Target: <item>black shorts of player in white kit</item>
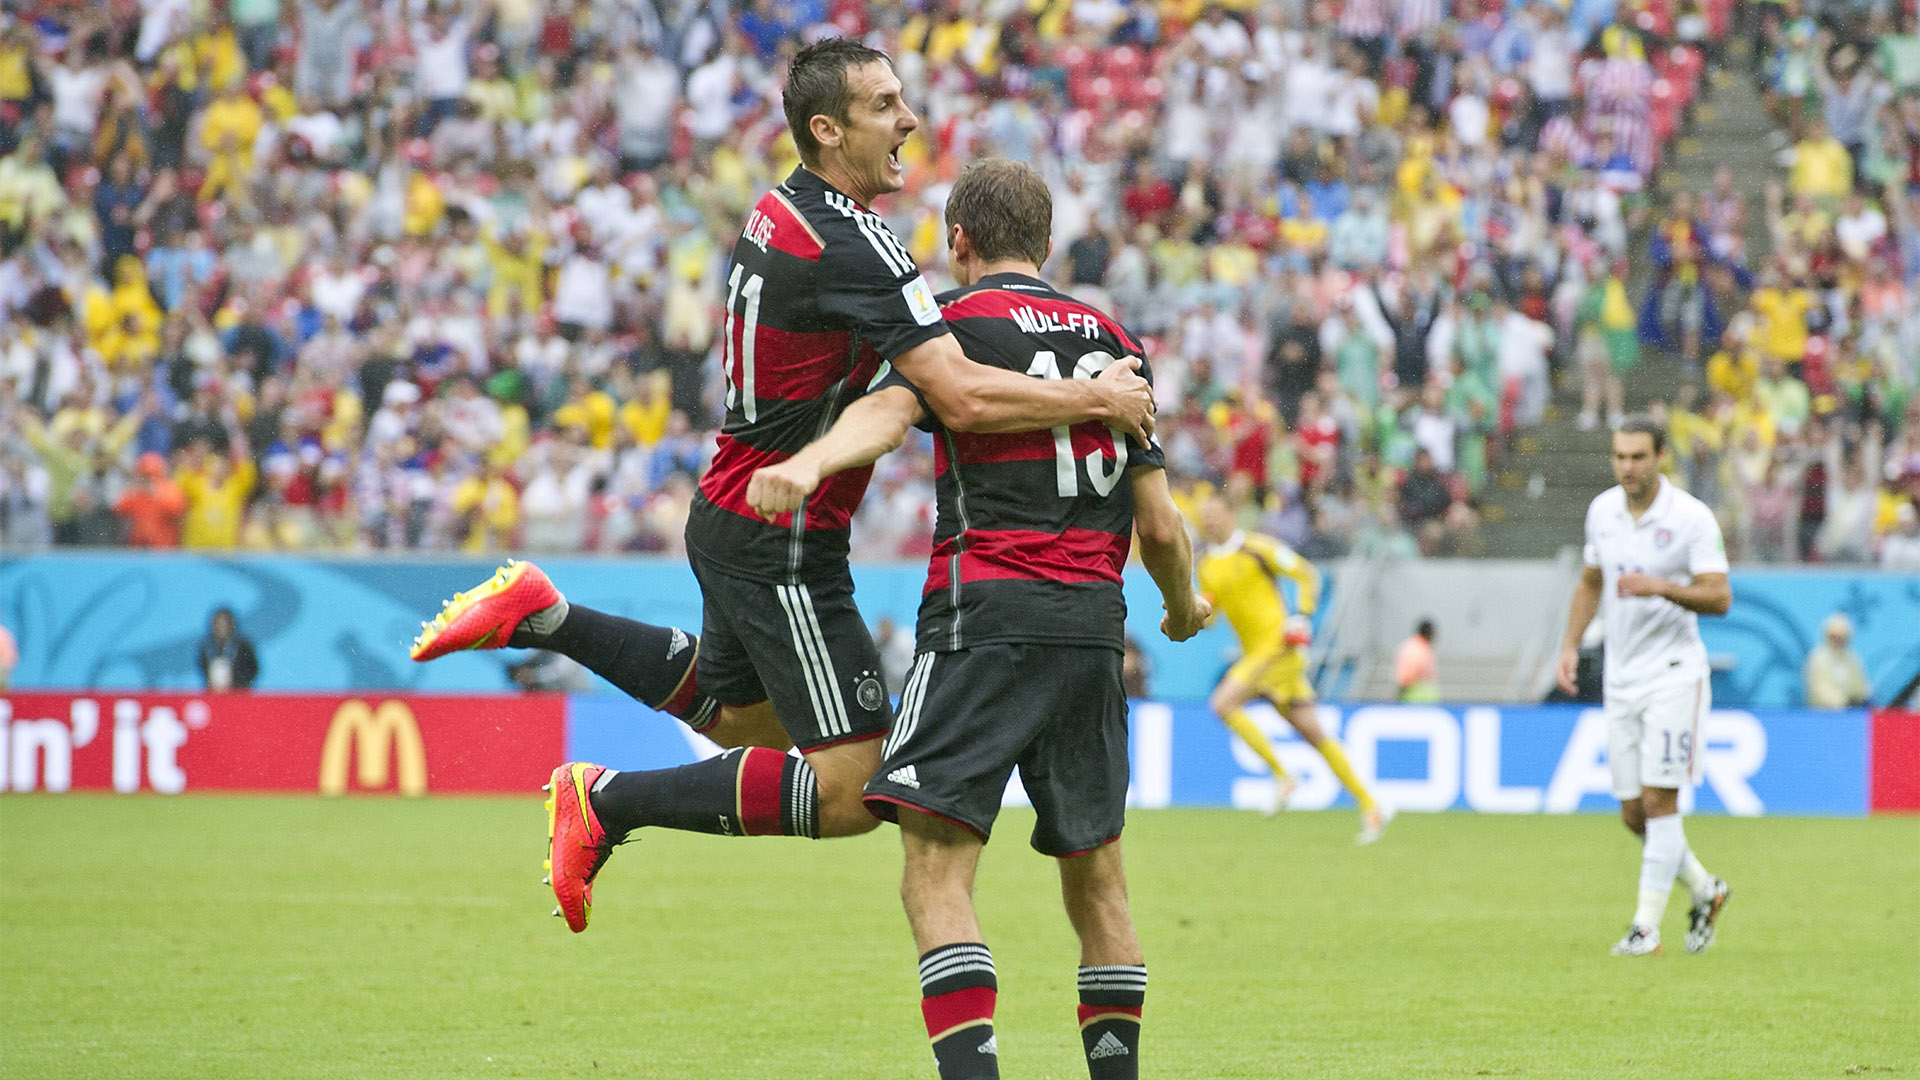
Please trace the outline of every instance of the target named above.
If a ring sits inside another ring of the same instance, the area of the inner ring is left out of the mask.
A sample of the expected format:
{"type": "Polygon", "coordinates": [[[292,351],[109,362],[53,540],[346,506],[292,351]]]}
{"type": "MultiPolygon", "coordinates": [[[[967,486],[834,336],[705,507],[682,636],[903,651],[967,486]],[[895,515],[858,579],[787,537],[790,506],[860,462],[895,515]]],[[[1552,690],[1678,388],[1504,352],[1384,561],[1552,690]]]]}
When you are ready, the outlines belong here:
{"type": "MultiPolygon", "coordinates": [[[[935,546],[919,615],[916,662],[902,696],[900,715],[864,797],[871,812],[893,821],[902,805],[955,822],[985,838],[990,831],[1015,768],[1039,816],[1031,842],[1043,854],[1067,857],[1117,839],[1123,827],[1129,769],[1126,700],[1121,679],[1125,610],[1120,578],[1130,549],[1133,509],[1129,469],[1164,467],[1161,451],[1097,423],[1015,434],[971,434],[948,431],[930,418],[922,424],[934,433],[938,506],[935,546]]],[[[1023,274],[996,274],[941,298],[947,320],[971,359],[1043,378],[1093,378],[1119,357],[1145,355],[1125,330],[1105,315],[1023,274]]],[[[878,385],[912,385],[890,371],[878,385]]]]}
{"type": "Polygon", "coordinates": [[[829,429],[846,405],[866,391],[885,362],[948,332],[931,289],[882,220],[805,168],[799,168],[763,197],[750,215],[728,267],[723,352],[728,410],[711,466],[699,485],[686,530],[688,555],[706,600],[697,675],[700,688],[726,705],[748,705],[769,700],[796,746],[804,750],[878,737],[892,720],[877,650],[856,607],[847,563],[849,521],[869,482],[871,469],[848,470],[824,481],[802,511],[761,520],[745,501],[753,471],[784,460],[829,429]]]}

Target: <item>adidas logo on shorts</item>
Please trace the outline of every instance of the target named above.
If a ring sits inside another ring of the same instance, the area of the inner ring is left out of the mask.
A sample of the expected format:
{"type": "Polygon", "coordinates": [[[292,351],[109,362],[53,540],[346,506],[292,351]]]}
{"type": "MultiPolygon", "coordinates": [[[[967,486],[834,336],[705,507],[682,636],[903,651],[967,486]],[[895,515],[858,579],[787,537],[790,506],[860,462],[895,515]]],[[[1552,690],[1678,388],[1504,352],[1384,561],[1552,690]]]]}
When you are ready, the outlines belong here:
{"type": "Polygon", "coordinates": [[[990,1035],[988,1039],[976,1048],[976,1052],[980,1054],[993,1055],[997,1055],[997,1034],[995,1035],[990,1035]]]}
{"type": "Polygon", "coordinates": [[[888,782],[918,790],[920,786],[914,765],[907,765],[893,771],[888,774],[886,778],[888,782]]]}
{"type": "Polygon", "coordinates": [[[680,652],[689,647],[689,640],[684,631],[678,628],[672,628],[667,655],[669,661],[680,652]]]}
{"type": "Polygon", "coordinates": [[[1096,1060],[1119,1056],[1126,1056],[1130,1054],[1129,1049],[1111,1032],[1104,1033],[1087,1055],[1090,1060],[1096,1060]]]}

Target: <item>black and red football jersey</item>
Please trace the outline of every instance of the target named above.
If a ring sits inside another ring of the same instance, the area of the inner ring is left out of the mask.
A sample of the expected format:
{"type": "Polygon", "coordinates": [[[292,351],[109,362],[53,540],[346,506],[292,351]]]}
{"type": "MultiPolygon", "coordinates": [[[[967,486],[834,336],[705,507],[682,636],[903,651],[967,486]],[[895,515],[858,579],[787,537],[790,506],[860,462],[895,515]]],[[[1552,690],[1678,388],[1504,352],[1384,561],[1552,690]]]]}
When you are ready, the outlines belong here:
{"type": "MultiPolygon", "coordinates": [[[[1121,581],[1131,542],[1134,508],[1128,471],[1141,467],[1164,468],[1162,449],[1125,436],[1098,422],[1013,434],[960,433],[943,428],[929,411],[921,426],[934,432],[938,510],[935,545],[919,615],[917,647],[923,651],[953,651],[986,644],[1028,642],[1123,647],[1125,610],[1121,581]]],[[[1119,357],[1141,356],[1143,377],[1151,378],[1142,348],[1116,320],[1025,274],[994,274],[969,287],[939,297],[948,324],[971,360],[1045,379],[1093,378],[1119,357]]],[[[878,386],[913,386],[901,374],[889,371],[878,386]]]]}
{"type": "Polygon", "coordinates": [[[850,470],[825,480],[801,513],[783,514],[772,524],[754,515],[745,499],[754,470],[784,460],[827,431],[847,404],[865,392],[882,363],[948,331],[934,295],[913,261],[880,218],[804,168],[797,168],[785,182],[762,197],[750,214],[727,269],[723,357],[728,409],[712,464],[699,486],[686,531],[687,544],[710,561],[750,579],[785,582],[845,569],[849,522],[867,487],[871,469],[850,470]]]}

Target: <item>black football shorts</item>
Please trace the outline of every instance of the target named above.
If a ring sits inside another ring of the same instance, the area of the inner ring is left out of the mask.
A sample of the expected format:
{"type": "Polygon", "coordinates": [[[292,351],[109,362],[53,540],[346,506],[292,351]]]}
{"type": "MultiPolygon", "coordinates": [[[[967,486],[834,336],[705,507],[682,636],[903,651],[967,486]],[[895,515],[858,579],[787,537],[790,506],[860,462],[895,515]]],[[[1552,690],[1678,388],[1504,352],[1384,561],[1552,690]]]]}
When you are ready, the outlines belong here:
{"type": "Polygon", "coordinates": [[[800,583],[772,584],[735,575],[689,551],[689,561],[703,592],[704,610],[696,677],[701,691],[728,705],[743,706],[769,700],[795,746],[804,751],[877,737],[890,729],[892,714],[876,646],[855,605],[851,575],[845,567],[826,579],[800,583]]]}
{"type": "Polygon", "coordinates": [[[900,805],[948,819],[985,838],[989,834],[1015,767],[1039,816],[1030,843],[1043,855],[1066,856],[1090,851],[1117,838],[1123,827],[1129,773],[1127,705],[1122,683],[1122,654],[1108,647],[1024,644],[983,645],[959,651],[919,654],[902,695],[899,719],[884,746],[882,766],[865,790],[864,802],[875,815],[896,822],[900,805]]]}

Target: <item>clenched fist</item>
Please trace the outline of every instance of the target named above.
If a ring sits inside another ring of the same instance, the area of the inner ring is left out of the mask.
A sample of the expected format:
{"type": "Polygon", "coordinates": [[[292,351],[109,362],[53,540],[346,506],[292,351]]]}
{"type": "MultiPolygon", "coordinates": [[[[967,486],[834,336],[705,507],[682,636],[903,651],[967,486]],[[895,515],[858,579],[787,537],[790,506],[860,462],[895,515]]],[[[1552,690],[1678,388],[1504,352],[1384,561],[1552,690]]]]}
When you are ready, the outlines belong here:
{"type": "Polygon", "coordinates": [[[809,496],[818,488],[821,479],[818,470],[799,458],[791,459],[756,470],[750,479],[747,495],[748,503],[755,513],[772,522],[781,513],[802,510],[809,496]]]}
{"type": "Polygon", "coordinates": [[[1162,633],[1170,640],[1177,643],[1188,640],[1211,623],[1213,614],[1210,602],[1205,597],[1195,596],[1191,605],[1186,610],[1178,612],[1168,609],[1161,626],[1162,633]]]}

